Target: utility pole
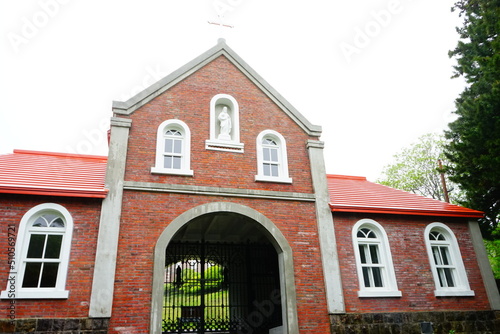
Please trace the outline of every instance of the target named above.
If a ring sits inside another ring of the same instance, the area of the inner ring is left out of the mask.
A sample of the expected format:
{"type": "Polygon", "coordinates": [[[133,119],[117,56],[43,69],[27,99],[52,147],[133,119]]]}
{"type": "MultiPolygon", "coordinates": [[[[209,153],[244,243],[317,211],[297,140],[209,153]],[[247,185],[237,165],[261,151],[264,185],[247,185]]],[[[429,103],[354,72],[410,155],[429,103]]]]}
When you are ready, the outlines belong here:
{"type": "Polygon", "coordinates": [[[444,171],[442,166],[442,162],[441,159],[438,159],[439,172],[440,174],[444,197],[445,202],[449,203],[449,199],[447,187],[445,177],[444,171]]]}

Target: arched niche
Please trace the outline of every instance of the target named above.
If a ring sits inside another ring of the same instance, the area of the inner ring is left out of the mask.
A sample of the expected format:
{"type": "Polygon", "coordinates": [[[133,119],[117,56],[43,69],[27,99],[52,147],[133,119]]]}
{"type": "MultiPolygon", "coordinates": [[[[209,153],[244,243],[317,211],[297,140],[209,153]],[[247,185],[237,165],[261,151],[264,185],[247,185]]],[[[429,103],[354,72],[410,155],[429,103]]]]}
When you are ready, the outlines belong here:
{"type": "Polygon", "coordinates": [[[239,104],[231,95],[225,94],[217,94],[210,100],[210,138],[206,142],[206,149],[227,151],[243,153],[244,144],[240,142],[239,104]]]}

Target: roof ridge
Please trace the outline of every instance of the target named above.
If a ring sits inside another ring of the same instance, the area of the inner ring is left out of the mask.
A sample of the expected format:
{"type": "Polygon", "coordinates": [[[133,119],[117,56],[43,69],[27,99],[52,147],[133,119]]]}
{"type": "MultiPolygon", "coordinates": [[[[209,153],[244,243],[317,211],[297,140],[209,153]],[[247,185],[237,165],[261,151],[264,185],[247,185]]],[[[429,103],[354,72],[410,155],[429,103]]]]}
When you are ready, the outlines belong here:
{"type": "Polygon", "coordinates": [[[362,176],[343,175],[340,174],[327,174],[327,178],[345,179],[358,180],[363,181],[367,181],[369,182],[366,177],[362,176]]]}
{"type": "Polygon", "coordinates": [[[13,154],[39,155],[58,157],[80,158],[85,159],[107,160],[107,156],[92,155],[78,154],[74,153],[52,152],[46,151],[24,150],[18,149],[14,149],[13,154]]]}

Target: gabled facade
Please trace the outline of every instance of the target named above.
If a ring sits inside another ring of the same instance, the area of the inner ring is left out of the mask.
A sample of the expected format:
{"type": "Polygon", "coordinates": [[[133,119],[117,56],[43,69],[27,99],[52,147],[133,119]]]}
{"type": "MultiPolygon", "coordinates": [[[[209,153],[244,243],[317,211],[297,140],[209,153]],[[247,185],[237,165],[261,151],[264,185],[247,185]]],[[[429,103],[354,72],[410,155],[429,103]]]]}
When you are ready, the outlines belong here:
{"type": "MultiPolygon", "coordinates": [[[[166,252],[172,242],[235,245],[249,244],[251,249],[272,245],[276,262],[267,274],[274,273],[274,286],[257,297],[250,297],[256,288],[252,283],[265,273],[251,272],[248,266],[233,274],[236,266],[227,256],[215,261],[232,275],[248,275],[241,283],[248,290],[234,297],[245,303],[227,317],[230,330],[268,330],[275,328],[297,333],[301,325],[305,330],[323,332],[328,330],[325,282],[322,267],[311,263],[321,263],[317,210],[328,210],[326,187],[317,194],[311,170],[322,170],[322,144],[319,140],[320,127],[312,125],[261,78],[221,40],[216,46],[169,76],[124,103],[114,102],[108,170],[106,184],[110,192],[103,204],[90,311],[92,317],[112,317],[110,327],[159,333],[176,321],[177,315],[165,315],[165,280],[166,252]],[[260,324],[255,304],[269,299],[274,290],[278,288],[280,308],[274,306],[272,325],[260,324]],[[323,207],[318,207],[316,197],[323,197],[323,207]],[[300,268],[308,275],[298,274],[294,268],[300,268]],[[117,280],[128,284],[116,285],[117,280]],[[134,291],[134,301],[129,299],[134,291]]],[[[182,265],[180,257],[174,261],[182,265]]]]}
{"type": "Polygon", "coordinates": [[[13,244],[16,250],[2,255],[6,263],[16,261],[15,266],[0,268],[0,278],[8,281],[0,302],[6,306],[1,332],[164,333],[218,332],[225,333],[343,333],[349,330],[383,332],[390,327],[393,332],[417,333],[422,320],[413,314],[429,313],[436,324],[455,312],[468,312],[478,317],[466,325],[494,329],[494,310],[499,308],[498,293],[491,288],[492,278],[475,220],[483,213],[370,184],[363,178],[326,175],[320,127],[310,123],[220,39],[216,46],[127,101],[113,104],[108,158],[21,151],[0,157],[0,204],[3,226],[16,232],[0,241],[5,250],[13,244]],[[25,169],[13,168],[20,162],[25,169]]]}

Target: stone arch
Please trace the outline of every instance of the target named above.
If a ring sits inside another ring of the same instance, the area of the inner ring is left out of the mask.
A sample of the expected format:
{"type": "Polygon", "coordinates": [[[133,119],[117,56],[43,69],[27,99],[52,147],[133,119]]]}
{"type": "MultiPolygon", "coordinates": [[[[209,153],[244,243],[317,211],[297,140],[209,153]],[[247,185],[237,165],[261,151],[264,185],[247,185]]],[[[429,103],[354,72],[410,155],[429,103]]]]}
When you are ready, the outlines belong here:
{"type": "Polygon", "coordinates": [[[163,298],[163,279],[165,260],[165,250],[177,231],[195,218],[205,214],[221,212],[230,212],[240,214],[252,219],[263,227],[267,232],[269,240],[273,245],[278,255],[280,279],[283,327],[283,333],[298,334],[298,326],[294,275],[293,256],[291,247],[285,237],[273,222],[261,213],[247,206],[234,203],[224,202],[214,202],[201,205],[188,210],[177,217],[166,227],[159,237],[155,246],[154,257],[152,295],[150,333],[161,334],[161,322],[163,298]]]}

